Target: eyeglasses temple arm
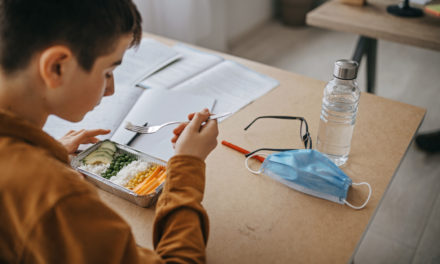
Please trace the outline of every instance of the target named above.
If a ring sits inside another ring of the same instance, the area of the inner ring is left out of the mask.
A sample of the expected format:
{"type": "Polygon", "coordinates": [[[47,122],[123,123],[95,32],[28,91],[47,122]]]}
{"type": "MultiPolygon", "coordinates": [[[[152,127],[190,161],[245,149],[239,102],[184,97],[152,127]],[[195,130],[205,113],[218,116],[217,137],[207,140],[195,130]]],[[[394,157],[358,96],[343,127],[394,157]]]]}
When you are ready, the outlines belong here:
{"type": "MultiPolygon", "coordinates": [[[[259,119],[264,118],[271,118],[282,119],[299,120],[304,121],[306,120],[302,117],[286,116],[262,116],[255,118],[249,125],[244,128],[244,130],[246,130],[254,123],[259,119]]],[[[306,125],[308,128],[307,124],[306,122],[306,125]]]]}
{"type": "Polygon", "coordinates": [[[297,150],[295,149],[285,149],[269,148],[261,148],[259,149],[258,149],[247,154],[245,154],[245,157],[248,157],[253,154],[257,153],[257,152],[265,150],[266,151],[282,151],[293,150],[297,150]]]}

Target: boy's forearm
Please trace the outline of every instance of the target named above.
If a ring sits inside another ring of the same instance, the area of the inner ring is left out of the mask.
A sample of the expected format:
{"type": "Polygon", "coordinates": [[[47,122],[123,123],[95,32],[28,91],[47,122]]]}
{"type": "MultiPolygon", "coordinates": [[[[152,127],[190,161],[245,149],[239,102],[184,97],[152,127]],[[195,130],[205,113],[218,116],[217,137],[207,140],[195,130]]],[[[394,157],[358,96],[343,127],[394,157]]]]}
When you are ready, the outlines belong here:
{"type": "Polygon", "coordinates": [[[153,242],[156,250],[161,257],[170,261],[177,262],[186,262],[189,260],[199,263],[205,262],[205,250],[208,237],[209,228],[208,218],[206,212],[201,204],[203,197],[205,181],[205,165],[203,161],[197,158],[190,156],[180,155],[169,159],[167,170],[167,180],[162,194],[160,197],[156,207],[156,216],[154,226],[153,242]]]}

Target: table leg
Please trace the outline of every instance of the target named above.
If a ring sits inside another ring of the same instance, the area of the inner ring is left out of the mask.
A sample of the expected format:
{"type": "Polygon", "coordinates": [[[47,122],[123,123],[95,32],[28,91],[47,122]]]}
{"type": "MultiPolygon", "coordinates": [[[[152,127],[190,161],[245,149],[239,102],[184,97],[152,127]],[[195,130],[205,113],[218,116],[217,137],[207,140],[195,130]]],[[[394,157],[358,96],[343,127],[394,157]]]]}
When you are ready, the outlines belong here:
{"type": "Polygon", "coordinates": [[[357,43],[352,59],[356,61],[360,64],[363,56],[365,54],[367,58],[367,92],[374,93],[375,89],[375,82],[376,64],[377,44],[377,40],[375,39],[363,36],[360,36],[357,43]]]}
{"type": "Polygon", "coordinates": [[[360,36],[357,43],[354,53],[352,57],[352,60],[354,60],[358,62],[360,64],[363,55],[364,55],[366,48],[366,38],[362,36],[360,36]]]}
{"type": "Polygon", "coordinates": [[[367,91],[370,93],[375,93],[375,87],[376,67],[377,43],[377,40],[372,38],[368,38],[367,43],[368,43],[366,52],[367,58],[367,91]]]}

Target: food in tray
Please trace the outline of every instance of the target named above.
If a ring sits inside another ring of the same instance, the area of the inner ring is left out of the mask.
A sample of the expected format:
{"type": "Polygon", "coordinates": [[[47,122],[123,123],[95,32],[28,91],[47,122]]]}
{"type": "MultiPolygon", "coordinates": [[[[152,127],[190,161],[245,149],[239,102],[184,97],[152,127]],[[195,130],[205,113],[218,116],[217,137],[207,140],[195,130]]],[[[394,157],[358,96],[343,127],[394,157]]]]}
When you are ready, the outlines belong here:
{"type": "Polygon", "coordinates": [[[114,176],[110,178],[110,182],[111,181],[117,184],[125,187],[129,182],[132,178],[133,178],[139,173],[148,170],[153,164],[150,163],[150,162],[139,160],[132,162],[122,169],[114,176]]]}
{"type": "Polygon", "coordinates": [[[133,191],[140,195],[144,195],[152,193],[165,179],[166,177],[166,172],[165,167],[161,166],[155,166],[157,167],[147,172],[148,174],[143,181],[134,186],[133,191]]]}
{"type": "Polygon", "coordinates": [[[103,163],[93,164],[87,164],[85,163],[79,167],[81,169],[92,173],[100,176],[107,170],[110,164],[103,163]]]}
{"type": "Polygon", "coordinates": [[[118,155],[112,159],[109,167],[101,176],[107,179],[111,178],[112,176],[116,176],[116,175],[120,170],[134,161],[138,159],[137,158],[131,155],[127,154],[122,154],[118,155]]]}
{"type": "Polygon", "coordinates": [[[105,141],[94,151],[85,157],[82,161],[82,165],[78,167],[78,168],[100,176],[109,180],[114,183],[126,188],[140,195],[145,195],[153,193],[157,187],[165,181],[166,175],[166,169],[164,166],[151,162],[137,159],[135,156],[128,153],[118,153],[116,145],[110,141],[105,141]]]}
{"type": "Polygon", "coordinates": [[[96,150],[92,152],[87,156],[83,160],[85,164],[110,164],[116,151],[116,146],[112,142],[106,141],[101,144],[96,150]]]}

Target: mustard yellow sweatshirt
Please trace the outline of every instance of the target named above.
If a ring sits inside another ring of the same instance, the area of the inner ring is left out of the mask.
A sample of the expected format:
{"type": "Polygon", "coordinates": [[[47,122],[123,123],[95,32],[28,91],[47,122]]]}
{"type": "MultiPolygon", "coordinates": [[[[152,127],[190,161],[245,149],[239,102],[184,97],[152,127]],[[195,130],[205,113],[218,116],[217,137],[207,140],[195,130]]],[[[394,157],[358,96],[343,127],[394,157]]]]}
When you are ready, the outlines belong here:
{"type": "Polygon", "coordinates": [[[0,262],[13,263],[186,263],[205,263],[205,251],[208,235],[208,220],[206,212],[201,204],[204,192],[205,174],[205,163],[199,159],[189,156],[176,156],[170,159],[167,165],[167,180],[162,194],[157,202],[153,234],[154,250],[138,247],[128,224],[116,213],[100,200],[94,186],[82,179],[79,174],[69,166],[67,152],[61,144],[40,129],[8,112],[0,110],[0,262]]]}

